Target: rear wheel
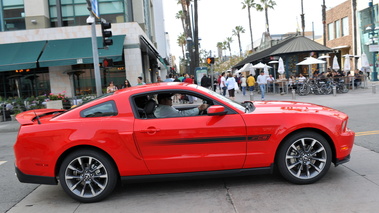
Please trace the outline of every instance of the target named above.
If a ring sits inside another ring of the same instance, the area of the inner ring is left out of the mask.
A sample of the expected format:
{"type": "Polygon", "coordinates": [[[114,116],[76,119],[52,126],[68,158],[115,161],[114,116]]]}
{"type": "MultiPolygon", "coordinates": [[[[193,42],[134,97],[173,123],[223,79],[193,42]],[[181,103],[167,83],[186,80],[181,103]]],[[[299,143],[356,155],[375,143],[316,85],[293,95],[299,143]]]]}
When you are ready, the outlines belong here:
{"type": "Polygon", "coordinates": [[[276,162],[280,173],[284,178],[293,183],[298,184],[308,184],[313,183],[321,179],[326,174],[330,167],[332,155],[332,152],[330,146],[324,137],[314,132],[308,131],[297,133],[289,137],[282,145],[279,150],[276,162]]]}
{"type": "Polygon", "coordinates": [[[114,189],[117,183],[117,172],[113,164],[108,157],[101,153],[93,150],[78,150],[69,154],[64,160],[61,165],[59,173],[59,179],[62,187],[66,193],[74,199],[80,202],[96,202],[101,200],[108,196],[114,189]]]}

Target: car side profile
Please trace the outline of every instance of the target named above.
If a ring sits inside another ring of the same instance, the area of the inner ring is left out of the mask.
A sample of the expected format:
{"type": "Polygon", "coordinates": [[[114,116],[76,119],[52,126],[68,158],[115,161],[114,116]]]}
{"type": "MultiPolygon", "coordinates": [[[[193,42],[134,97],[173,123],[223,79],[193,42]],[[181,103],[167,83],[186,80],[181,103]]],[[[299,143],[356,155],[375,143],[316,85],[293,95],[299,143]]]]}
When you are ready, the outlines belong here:
{"type": "Polygon", "coordinates": [[[345,113],[326,107],[309,103],[278,101],[248,101],[238,103],[205,88],[194,84],[169,82],[150,84],[127,88],[100,97],[92,101],[68,110],[44,109],[20,113],[16,118],[21,125],[14,147],[16,173],[20,182],[43,184],[60,184],[66,193],[74,199],[81,202],[97,202],[110,195],[119,181],[134,181],[164,179],[175,177],[190,177],[244,174],[254,174],[271,173],[275,168],[287,180],[296,184],[309,184],[318,181],[326,174],[332,163],[338,165],[349,161],[353,146],[355,133],[347,127],[348,117],[345,113]],[[162,94],[170,94],[173,109],[179,111],[193,109],[204,103],[209,107],[192,116],[158,117],[153,113],[159,105],[157,97],[162,94]]]}

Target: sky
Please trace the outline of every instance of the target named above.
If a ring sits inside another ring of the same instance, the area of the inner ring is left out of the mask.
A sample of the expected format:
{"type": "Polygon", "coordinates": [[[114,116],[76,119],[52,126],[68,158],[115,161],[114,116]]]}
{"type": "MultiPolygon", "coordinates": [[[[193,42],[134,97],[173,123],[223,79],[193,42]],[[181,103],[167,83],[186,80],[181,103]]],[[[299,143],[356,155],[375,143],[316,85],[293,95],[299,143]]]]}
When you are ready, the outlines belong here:
{"type": "MultiPolygon", "coordinates": [[[[232,54],[239,55],[238,38],[232,35],[232,30],[237,26],[241,26],[245,29],[245,33],[241,34],[241,45],[243,53],[251,42],[250,37],[248,13],[246,9],[242,9],[242,0],[198,0],[199,33],[200,43],[200,48],[208,51],[212,50],[213,56],[218,56],[216,43],[225,41],[227,37],[232,37],[233,41],[231,45],[232,54]]],[[[284,34],[290,32],[295,32],[298,27],[301,32],[301,0],[275,0],[276,4],[275,8],[268,11],[269,23],[269,29],[271,34],[284,34]]],[[[177,43],[177,38],[183,31],[182,25],[180,20],[175,18],[176,13],[181,10],[181,6],[177,4],[177,0],[163,0],[163,5],[165,24],[165,31],[169,33],[171,54],[176,56],[177,60],[182,55],[181,50],[177,43]]],[[[305,31],[312,31],[312,24],[316,35],[322,35],[322,8],[323,0],[303,0],[303,9],[305,16],[305,31]]],[[[253,38],[254,42],[260,39],[262,34],[265,30],[265,15],[264,11],[258,13],[253,7],[251,11],[253,38]]],[[[347,0],[325,0],[326,8],[331,8],[347,0]]]]}

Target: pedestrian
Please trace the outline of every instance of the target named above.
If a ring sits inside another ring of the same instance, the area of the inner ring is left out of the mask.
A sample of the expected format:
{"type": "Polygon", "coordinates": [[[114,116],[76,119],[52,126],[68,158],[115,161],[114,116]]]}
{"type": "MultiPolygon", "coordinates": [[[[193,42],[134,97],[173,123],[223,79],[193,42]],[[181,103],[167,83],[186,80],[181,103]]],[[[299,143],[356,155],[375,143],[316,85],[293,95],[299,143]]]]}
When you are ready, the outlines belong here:
{"type": "Polygon", "coordinates": [[[184,74],[181,74],[179,78],[178,79],[182,82],[183,82],[185,77],[184,78],[184,74]]]}
{"type": "Polygon", "coordinates": [[[177,77],[179,76],[175,75],[174,82],[181,82],[181,80],[177,77]]]}
{"type": "Polygon", "coordinates": [[[147,83],[143,82],[143,77],[139,76],[137,79],[137,83],[138,81],[137,85],[144,85],[147,83]]]}
{"type": "Polygon", "coordinates": [[[118,89],[114,84],[112,80],[109,84],[109,86],[107,88],[107,93],[109,93],[117,91],[118,89]]]}
{"type": "Polygon", "coordinates": [[[129,79],[125,79],[124,83],[121,88],[124,89],[122,88],[126,88],[131,87],[131,85],[129,81],[127,80],[129,79]]]}
{"type": "Polygon", "coordinates": [[[272,75],[271,73],[267,79],[267,84],[269,93],[270,92],[272,91],[273,93],[273,89],[275,81],[275,80],[272,75]]]}
{"type": "Polygon", "coordinates": [[[231,73],[229,73],[228,78],[226,82],[228,92],[230,100],[234,100],[235,94],[235,88],[238,87],[237,83],[235,79],[231,73]]]}
{"type": "Polygon", "coordinates": [[[160,76],[157,76],[157,82],[163,82],[163,81],[160,76]]]}
{"type": "Polygon", "coordinates": [[[222,95],[225,96],[226,96],[226,92],[227,88],[226,83],[225,72],[222,72],[220,82],[220,87],[222,90],[222,95]]]}
{"type": "MultiPolygon", "coordinates": [[[[187,74],[185,74],[185,79],[182,81],[188,83],[193,84],[193,79],[187,74]]],[[[194,97],[190,95],[186,95],[188,98],[189,104],[193,104],[194,100],[194,97]]]]}
{"type": "Polygon", "coordinates": [[[164,82],[173,82],[174,80],[172,74],[170,73],[167,78],[166,78],[164,82]]]}
{"type": "Polygon", "coordinates": [[[255,88],[255,82],[256,84],[255,78],[251,73],[247,79],[247,85],[249,89],[250,92],[253,92],[255,88]]]}
{"type": "Polygon", "coordinates": [[[247,95],[246,94],[246,90],[247,82],[246,83],[247,80],[243,74],[240,80],[241,82],[241,87],[243,96],[247,95]]]}
{"type": "Polygon", "coordinates": [[[207,77],[207,74],[203,74],[203,77],[201,79],[201,86],[207,88],[209,88],[211,86],[210,83],[210,78],[207,77]]]}
{"type": "Polygon", "coordinates": [[[261,100],[265,100],[265,92],[267,81],[266,76],[265,76],[263,71],[261,71],[260,74],[257,79],[257,82],[259,86],[261,93],[261,100]]]}

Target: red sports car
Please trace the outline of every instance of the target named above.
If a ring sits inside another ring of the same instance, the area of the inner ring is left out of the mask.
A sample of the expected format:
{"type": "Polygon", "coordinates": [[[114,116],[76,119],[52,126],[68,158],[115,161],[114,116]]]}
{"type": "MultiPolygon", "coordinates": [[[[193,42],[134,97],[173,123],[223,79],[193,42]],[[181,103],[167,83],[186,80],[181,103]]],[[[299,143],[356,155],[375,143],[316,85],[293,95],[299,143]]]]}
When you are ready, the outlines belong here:
{"type": "Polygon", "coordinates": [[[347,128],[348,116],[342,112],[326,107],[307,103],[276,101],[249,101],[238,103],[207,89],[193,84],[170,82],[137,86],[110,93],[70,110],[45,109],[25,112],[18,115],[17,119],[21,124],[16,142],[14,146],[16,171],[19,181],[27,183],[54,184],[60,183],[67,194],[81,202],[93,202],[102,200],[112,192],[119,180],[134,181],[175,177],[190,177],[237,174],[271,173],[275,167],[287,181],[299,184],[308,184],[320,180],[327,172],[332,162],[336,165],[349,161],[354,141],[355,133],[347,128]],[[175,114],[162,116],[164,110],[175,111],[175,114]],[[202,103],[207,103],[202,107],[197,107],[202,103]]]}

